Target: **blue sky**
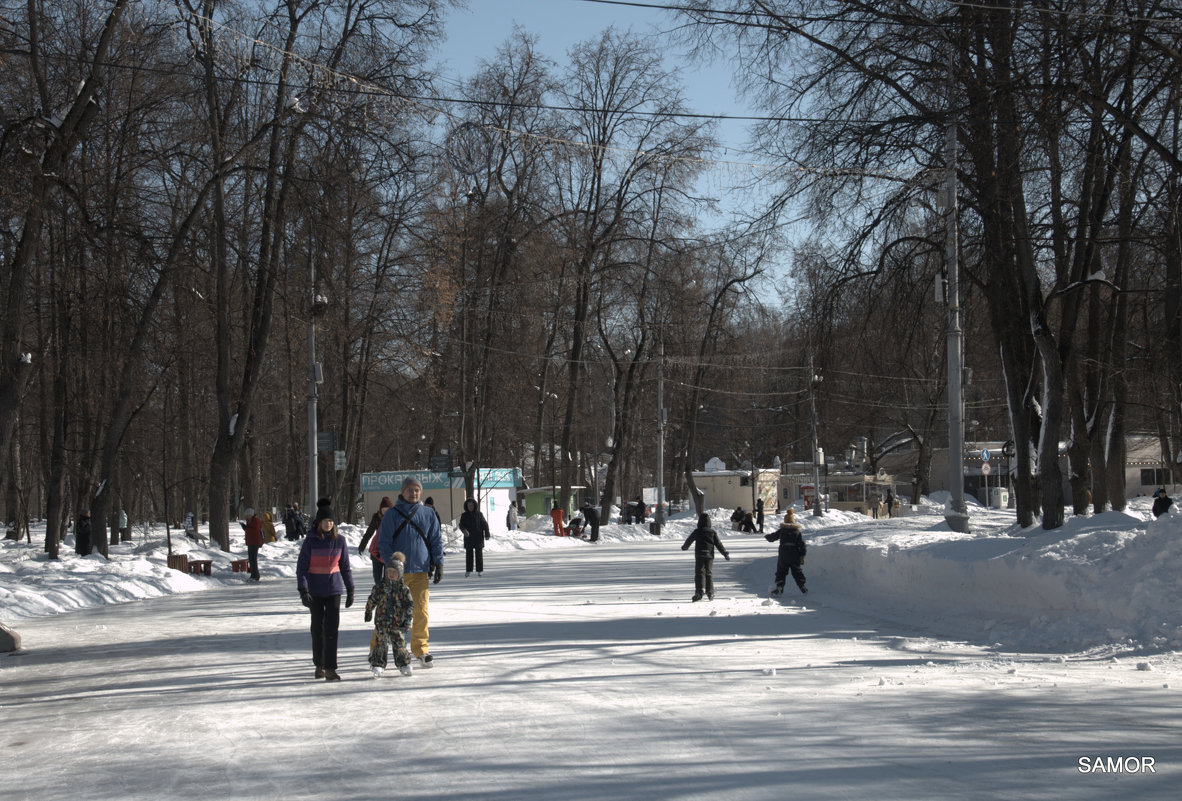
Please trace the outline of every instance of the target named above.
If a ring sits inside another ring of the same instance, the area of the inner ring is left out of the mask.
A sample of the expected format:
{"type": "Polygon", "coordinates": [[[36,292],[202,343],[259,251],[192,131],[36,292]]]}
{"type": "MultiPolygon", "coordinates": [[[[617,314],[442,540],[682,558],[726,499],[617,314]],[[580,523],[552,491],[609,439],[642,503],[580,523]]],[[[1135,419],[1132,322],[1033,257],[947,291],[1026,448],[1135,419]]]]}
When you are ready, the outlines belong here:
{"type": "MultiPolygon", "coordinates": [[[[512,32],[515,24],[538,36],[540,49],[559,64],[566,63],[566,52],[571,45],[596,36],[610,25],[642,35],[656,34],[673,29],[675,23],[669,14],[658,10],[574,0],[468,0],[468,9],[453,9],[446,20],[447,38],[436,54],[454,77],[474,74],[481,59],[490,60],[512,32]]],[[[683,57],[682,50],[666,38],[663,45],[667,60],[681,73],[687,98],[692,111],[700,113],[747,114],[746,106],[734,97],[729,70],[718,65],[689,65],[683,57]]],[[[744,135],[742,123],[729,123],[719,130],[719,138],[730,148],[742,148],[744,135]]]]}

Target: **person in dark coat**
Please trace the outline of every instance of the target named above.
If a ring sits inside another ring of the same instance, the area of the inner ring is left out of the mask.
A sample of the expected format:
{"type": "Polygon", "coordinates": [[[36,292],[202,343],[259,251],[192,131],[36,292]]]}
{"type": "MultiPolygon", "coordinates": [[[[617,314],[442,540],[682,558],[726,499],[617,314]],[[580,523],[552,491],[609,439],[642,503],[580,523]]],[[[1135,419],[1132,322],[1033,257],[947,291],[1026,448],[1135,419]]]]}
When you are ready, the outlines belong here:
{"type": "Polygon", "coordinates": [[[585,503],[579,510],[583,517],[590,531],[589,542],[597,542],[599,538],[600,518],[599,512],[594,506],[589,503],[585,503]]]}
{"type": "Polygon", "coordinates": [[[442,526],[442,520],[436,508],[432,497],[428,496],[423,500],[423,505],[428,508],[434,513],[437,522],[442,526]]]}
{"type": "Polygon", "coordinates": [[[302,539],[306,533],[306,527],[303,516],[300,512],[298,503],[294,503],[287,507],[284,515],[283,522],[285,529],[285,538],[290,541],[296,541],[302,539]]]}
{"type": "Polygon", "coordinates": [[[764,533],[764,502],[763,498],[758,498],[756,504],[756,511],[755,516],[758,533],[764,533]]]}
{"type": "Polygon", "coordinates": [[[698,526],[686,539],[681,548],[686,551],[692,542],[695,546],[695,593],[691,600],[697,603],[705,594],[709,600],[714,600],[714,587],[712,577],[712,568],[715,548],[729,561],[729,556],[716,531],[711,528],[709,515],[701,514],[698,519],[698,526]]]}
{"type": "Polygon", "coordinates": [[[465,577],[469,577],[474,570],[480,577],[483,572],[483,550],[485,541],[491,538],[490,530],[487,521],[479,510],[477,502],[470,498],[464,501],[462,513],[459,520],[459,527],[462,531],[466,558],[466,568],[465,577]]]}
{"type": "Polygon", "coordinates": [[[641,496],[636,500],[636,504],[634,518],[636,524],[644,524],[646,521],[646,505],[641,496]]]}
{"type": "Polygon", "coordinates": [[[794,509],[788,509],[782,525],[777,531],[765,535],[765,539],[771,542],[778,542],[778,558],[775,579],[775,586],[771,594],[777,597],[783,593],[786,577],[790,571],[802,594],[807,594],[806,579],[802,569],[807,549],[801,527],[795,523],[794,509]]]}
{"type": "Polygon", "coordinates": [[[297,562],[297,584],[302,604],[311,610],[311,634],[315,677],[331,681],[339,680],[337,657],[339,630],[341,595],[346,594],[345,607],[351,607],[354,600],[354,585],[350,562],[349,546],[344,536],[339,534],[331,502],[319,506],[313,529],[304,539],[297,562]]]}
{"type": "Polygon", "coordinates": [[[250,578],[255,581],[260,581],[258,562],[258,553],[263,542],[262,521],[252,508],[247,508],[246,513],[247,521],[240,524],[244,530],[248,555],[250,578]]]}
{"type": "Polygon", "coordinates": [[[1160,488],[1154,492],[1154,500],[1152,508],[1152,514],[1155,519],[1166,513],[1173,503],[1173,501],[1168,495],[1164,488],[1160,488]]]}
{"type": "Polygon", "coordinates": [[[743,533],[756,533],[756,525],[753,513],[749,512],[746,512],[743,517],[740,527],[740,531],[743,533]]]}
{"type": "Polygon", "coordinates": [[[732,525],[732,529],[737,531],[741,529],[742,522],[744,517],[744,511],[741,506],[740,506],[735,509],[730,518],[732,525]]]}
{"type": "Polygon", "coordinates": [[[366,554],[367,545],[372,565],[374,584],[379,584],[383,581],[385,567],[381,560],[375,535],[379,528],[381,520],[387,509],[392,508],[393,502],[389,496],[383,496],[379,508],[372,517],[368,527],[361,540],[358,547],[358,552],[363,558],[366,554]]]}
{"type": "Polygon", "coordinates": [[[75,529],[75,550],[78,555],[83,556],[89,555],[92,551],[92,539],[91,518],[89,510],[83,510],[77,521],[75,529]]]}

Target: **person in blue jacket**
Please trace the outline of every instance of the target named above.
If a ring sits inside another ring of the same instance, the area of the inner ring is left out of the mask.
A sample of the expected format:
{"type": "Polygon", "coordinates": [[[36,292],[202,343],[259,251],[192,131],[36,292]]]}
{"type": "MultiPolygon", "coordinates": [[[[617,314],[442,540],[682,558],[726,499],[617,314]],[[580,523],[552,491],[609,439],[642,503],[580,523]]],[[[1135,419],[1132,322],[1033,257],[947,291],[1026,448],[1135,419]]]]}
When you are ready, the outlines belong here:
{"type": "Polygon", "coordinates": [[[401,491],[394,505],[382,518],[378,533],[378,551],[383,564],[387,564],[396,550],[406,555],[404,581],[411,591],[414,607],[411,635],[411,652],[423,668],[433,667],[433,658],[429,651],[428,604],[430,582],[440,583],[443,571],[443,546],[439,517],[433,510],[418,501],[423,491],[420,482],[409,476],[403,482],[401,491]]]}

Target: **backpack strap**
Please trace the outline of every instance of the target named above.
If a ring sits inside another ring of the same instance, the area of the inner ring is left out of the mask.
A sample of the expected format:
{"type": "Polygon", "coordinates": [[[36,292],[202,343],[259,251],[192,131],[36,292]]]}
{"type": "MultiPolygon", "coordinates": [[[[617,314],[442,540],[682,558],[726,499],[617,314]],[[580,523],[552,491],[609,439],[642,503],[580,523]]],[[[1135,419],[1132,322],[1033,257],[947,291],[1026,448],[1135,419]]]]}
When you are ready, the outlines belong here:
{"type": "Polygon", "coordinates": [[[404,519],[396,529],[392,537],[393,541],[408,523],[416,530],[423,542],[428,556],[429,563],[431,559],[431,551],[429,542],[425,533],[415,522],[400,509],[394,506],[394,510],[398,512],[404,519]]]}

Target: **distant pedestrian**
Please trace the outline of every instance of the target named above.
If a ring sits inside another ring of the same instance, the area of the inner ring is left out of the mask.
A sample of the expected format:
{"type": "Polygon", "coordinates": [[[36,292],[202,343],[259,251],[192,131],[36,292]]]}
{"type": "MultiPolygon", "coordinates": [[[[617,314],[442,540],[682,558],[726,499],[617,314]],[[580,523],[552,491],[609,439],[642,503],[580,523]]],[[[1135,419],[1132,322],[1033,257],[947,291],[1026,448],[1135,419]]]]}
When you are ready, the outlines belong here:
{"type": "Polygon", "coordinates": [[[895,501],[895,497],[892,487],[888,487],[885,498],[886,508],[888,518],[893,518],[893,509],[895,501]]]}
{"type": "Polygon", "coordinates": [[[78,555],[83,556],[90,555],[92,551],[92,525],[91,516],[88,509],[82,511],[76,523],[75,530],[75,550],[78,555]]]}
{"type": "Polygon", "coordinates": [[[554,506],[550,512],[555,535],[560,537],[565,536],[567,532],[564,523],[565,513],[562,507],[558,506],[554,506]]]}
{"type": "Polygon", "coordinates": [[[510,504],[506,516],[506,526],[509,531],[515,531],[518,527],[518,512],[516,502],[510,504]]]}
{"type": "Polygon", "coordinates": [[[128,515],[125,509],[121,509],[119,515],[119,531],[121,541],[126,542],[131,541],[131,535],[128,515]]]}
{"type": "Polygon", "coordinates": [[[756,525],[753,513],[750,512],[746,512],[740,525],[740,531],[743,533],[756,533],[756,525]]]}
{"type": "Polygon", "coordinates": [[[1152,508],[1152,513],[1155,519],[1166,513],[1173,504],[1173,501],[1168,495],[1164,488],[1160,488],[1153,493],[1154,500],[1152,508]]]}
{"type": "Polygon", "coordinates": [[[276,529],[270,512],[266,510],[261,516],[261,523],[264,543],[273,543],[277,541],[276,529]]]}
{"type": "Polygon", "coordinates": [[[730,520],[733,530],[737,531],[741,530],[742,522],[745,514],[743,508],[738,505],[732,514],[731,513],[730,520]]]}
{"type": "Polygon", "coordinates": [[[389,496],[384,496],[380,502],[379,508],[372,517],[368,527],[358,547],[359,554],[365,557],[367,549],[370,557],[375,585],[380,584],[384,576],[385,567],[381,560],[378,548],[378,541],[375,535],[379,529],[381,520],[387,510],[393,506],[393,502],[389,496]]]}
{"type": "Polygon", "coordinates": [[[755,514],[758,533],[764,533],[764,502],[763,498],[758,498],[756,504],[756,512],[755,514]]]}
{"type": "Polygon", "coordinates": [[[245,543],[247,547],[249,564],[250,578],[255,581],[260,581],[258,562],[259,547],[263,544],[262,525],[261,519],[256,515],[253,508],[247,508],[245,513],[247,518],[246,523],[240,523],[245,533],[245,543]]]}
{"type": "Polygon", "coordinates": [[[442,526],[442,520],[434,504],[433,497],[429,496],[424,499],[423,504],[427,508],[434,513],[437,522],[442,526]]]}
{"type": "Polygon", "coordinates": [[[642,497],[638,497],[636,502],[635,523],[643,525],[646,521],[646,505],[642,497]]]}
{"type": "Polygon", "coordinates": [[[387,652],[393,650],[395,665],[404,676],[412,676],[411,655],[408,649],[414,604],[411,592],[403,580],[405,557],[401,552],[394,552],[381,580],[375,584],[367,601],[364,618],[366,622],[374,620],[375,628],[368,659],[374,679],[380,678],[387,666],[387,652]]]}
{"type": "Polygon", "coordinates": [[[313,659],[316,668],[315,677],[331,681],[339,680],[337,656],[339,631],[341,594],[346,594],[345,608],[351,607],[354,600],[354,585],[350,563],[349,546],[344,536],[339,534],[331,503],[319,505],[312,531],[305,537],[297,562],[297,584],[303,605],[311,609],[311,631],[313,659]]]}
{"type": "Polygon", "coordinates": [[[601,522],[599,511],[589,502],[583,505],[579,510],[585,520],[590,531],[589,538],[589,542],[598,542],[599,538],[600,520],[601,522]]]}
{"type": "Polygon", "coordinates": [[[711,601],[715,596],[712,575],[715,548],[729,561],[729,555],[715,530],[711,528],[709,516],[702,513],[698,519],[698,526],[688,537],[680,548],[686,551],[692,542],[695,546],[695,593],[691,599],[695,603],[705,595],[711,601]]]}
{"type": "Polygon", "coordinates": [[[771,542],[778,542],[778,558],[775,576],[775,585],[771,593],[774,597],[783,594],[786,577],[790,571],[802,594],[808,593],[805,585],[806,579],[802,569],[807,548],[801,527],[795,523],[794,509],[789,508],[785,516],[783,523],[777,531],[765,535],[765,539],[771,542]]]}
{"type": "Polygon", "coordinates": [[[479,510],[476,500],[470,498],[465,500],[463,506],[464,510],[459,519],[459,527],[463,535],[463,542],[465,550],[466,566],[465,578],[470,576],[474,570],[478,576],[482,576],[483,570],[483,551],[485,542],[491,538],[490,530],[487,521],[479,510]]]}
{"type": "Polygon", "coordinates": [[[290,541],[296,541],[302,539],[306,533],[306,526],[303,516],[300,512],[299,503],[294,503],[286,508],[283,520],[285,531],[285,538],[290,541]]]}

